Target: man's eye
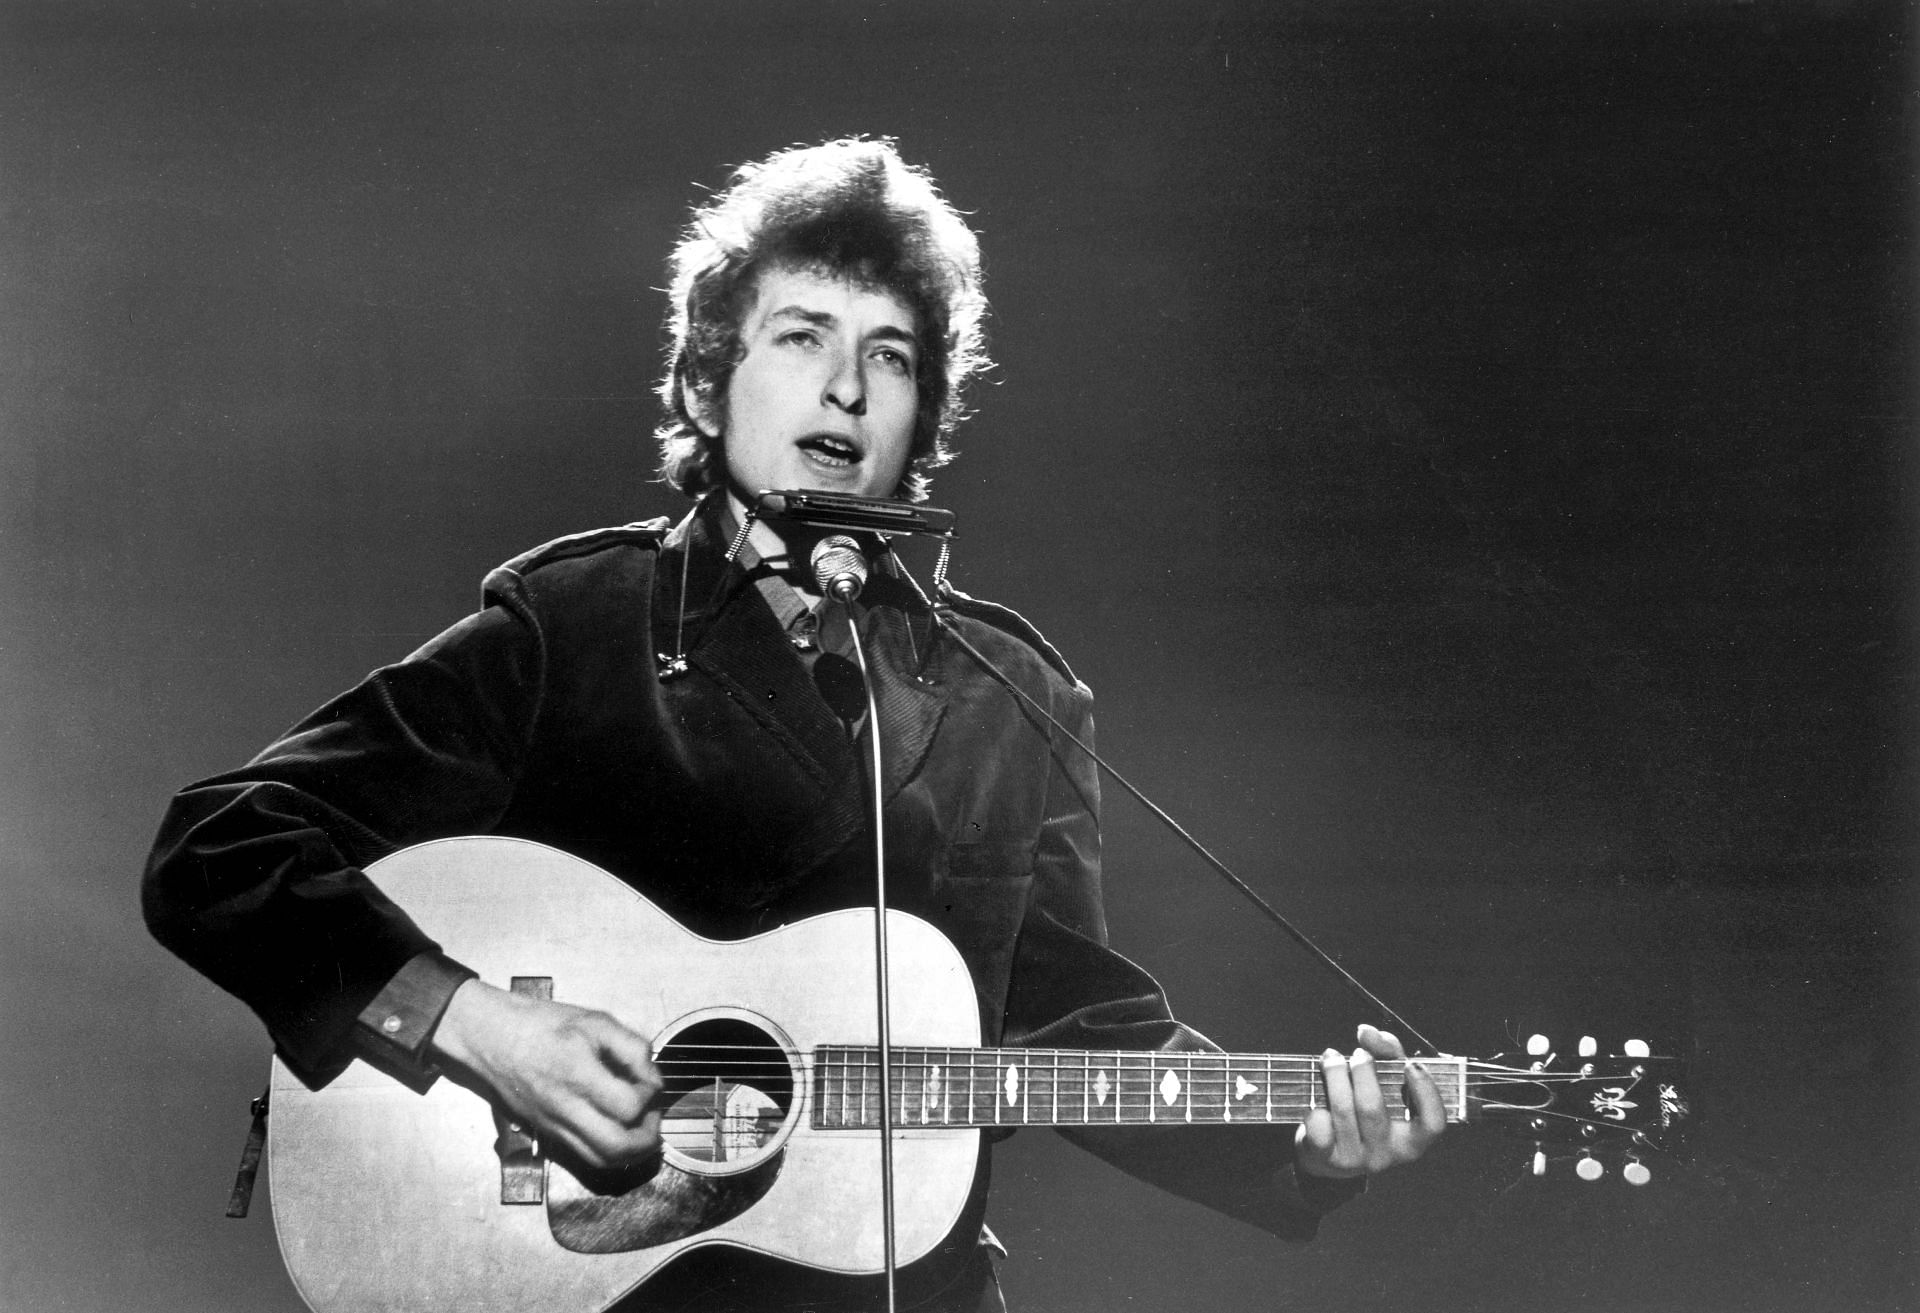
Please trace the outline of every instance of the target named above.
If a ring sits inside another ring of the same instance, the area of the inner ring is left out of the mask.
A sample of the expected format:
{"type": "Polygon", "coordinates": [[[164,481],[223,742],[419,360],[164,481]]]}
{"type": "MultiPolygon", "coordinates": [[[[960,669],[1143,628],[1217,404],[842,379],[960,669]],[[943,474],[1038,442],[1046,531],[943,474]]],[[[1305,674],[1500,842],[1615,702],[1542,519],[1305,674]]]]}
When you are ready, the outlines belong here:
{"type": "Polygon", "coordinates": [[[895,348],[888,347],[878,349],[874,354],[876,359],[891,369],[904,374],[911,374],[913,370],[913,360],[906,353],[895,348]]]}
{"type": "Polygon", "coordinates": [[[810,346],[817,346],[819,340],[817,336],[812,330],[804,329],[793,329],[781,334],[776,340],[783,344],[810,346]]]}

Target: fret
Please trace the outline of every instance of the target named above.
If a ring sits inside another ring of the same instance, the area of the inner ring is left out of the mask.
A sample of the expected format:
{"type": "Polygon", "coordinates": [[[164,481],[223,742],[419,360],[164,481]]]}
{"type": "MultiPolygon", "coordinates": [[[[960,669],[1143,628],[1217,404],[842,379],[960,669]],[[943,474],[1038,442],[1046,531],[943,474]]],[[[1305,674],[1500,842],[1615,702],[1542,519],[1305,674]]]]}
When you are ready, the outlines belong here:
{"type": "Polygon", "coordinates": [[[1155,1122],[1154,1062],[1152,1054],[1122,1052],[1113,1055],[1116,1065],[1116,1088],[1114,1098],[1114,1121],[1155,1122]]]}
{"type": "Polygon", "coordinates": [[[816,1051],[813,1069],[814,1089],[813,1114],[815,1126],[829,1126],[828,1113],[830,1090],[830,1050],[824,1046],[816,1051]]]}
{"type": "Polygon", "coordinates": [[[830,1049],[823,1047],[816,1051],[813,1070],[815,1095],[813,1109],[815,1124],[819,1126],[829,1125],[828,1114],[831,1084],[830,1079],[830,1049]]]}
{"type": "Polygon", "coordinates": [[[853,1124],[849,1108],[851,1073],[849,1064],[850,1050],[842,1049],[836,1076],[836,1088],[837,1124],[841,1126],[849,1126],[853,1124]]]}
{"type": "Polygon", "coordinates": [[[816,1051],[813,1071],[815,1094],[813,1109],[815,1126],[830,1125],[829,1117],[831,1081],[830,1076],[831,1050],[824,1046],[816,1051]]]}
{"type": "MultiPolygon", "coordinates": [[[[1270,1094],[1265,1076],[1257,1084],[1240,1064],[1249,1060],[1228,1055],[1221,1060],[1219,1082],[1220,1118],[1223,1122],[1260,1120],[1258,1109],[1249,1109],[1249,1100],[1258,1093],[1270,1094]]],[[[1256,1066],[1255,1071],[1263,1070],[1256,1066]]]]}
{"type": "Polygon", "coordinates": [[[1148,1098],[1149,1120],[1157,1122],[1162,1119],[1175,1120],[1178,1116],[1173,1110],[1183,1087],[1176,1070],[1179,1060],[1170,1055],[1164,1063],[1155,1063],[1153,1069],[1153,1078],[1148,1098]]]}
{"type": "Polygon", "coordinates": [[[850,1094],[851,1071],[849,1065],[850,1059],[850,1051],[843,1048],[840,1052],[836,1075],[838,1102],[838,1124],[844,1126],[853,1124],[847,1107],[850,1094]]]}
{"type": "Polygon", "coordinates": [[[1233,1055],[1206,1055],[1206,1069],[1198,1091],[1203,1120],[1210,1122],[1231,1122],[1234,1099],[1235,1059],[1233,1055]]]}
{"type": "Polygon", "coordinates": [[[1114,1055],[1109,1053],[1088,1054],[1087,1111],[1085,1125],[1119,1121],[1119,1069],[1114,1055]]]}
{"type": "Polygon", "coordinates": [[[1088,1095],[1088,1081],[1089,1059],[1086,1053],[1067,1050],[1060,1053],[1061,1067],[1056,1083],[1056,1095],[1065,1095],[1061,1110],[1056,1116],[1056,1124],[1086,1124],[1089,1104],[1088,1095]]]}
{"type": "Polygon", "coordinates": [[[1021,1114],[1020,1120],[1024,1121],[1025,1101],[1027,1095],[1026,1064],[1015,1060],[1011,1053],[1003,1052],[1000,1058],[998,1083],[1008,1116],[1018,1107],[1021,1114]]]}
{"type": "Polygon", "coordinates": [[[1028,1124],[1050,1125],[1054,1123],[1053,1113],[1057,1104],[1055,1054],[1053,1050],[1024,1050],[1026,1065],[1023,1088],[1025,1107],[1024,1121],[1028,1124]]]}
{"type": "Polygon", "coordinates": [[[839,1120],[835,1115],[835,1101],[839,1096],[839,1081],[831,1048],[822,1048],[820,1054],[820,1121],[823,1125],[836,1125],[839,1120]]]}
{"type": "Polygon", "coordinates": [[[911,1125],[914,1119],[913,1109],[919,1102],[919,1090],[923,1087],[924,1075],[923,1066],[912,1058],[913,1050],[896,1050],[894,1052],[894,1072],[892,1084],[894,1095],[895,1112],[892,1124],[896,1126],[911,1125]]]}

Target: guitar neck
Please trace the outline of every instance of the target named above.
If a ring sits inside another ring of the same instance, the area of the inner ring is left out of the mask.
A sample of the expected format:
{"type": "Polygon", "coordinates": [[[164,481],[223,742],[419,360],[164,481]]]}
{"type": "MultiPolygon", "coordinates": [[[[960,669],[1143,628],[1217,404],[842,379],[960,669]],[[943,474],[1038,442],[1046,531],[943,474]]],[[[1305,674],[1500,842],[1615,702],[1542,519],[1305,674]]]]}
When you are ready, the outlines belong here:
{"type": "MultiPolygon", "coordinates": [[[[1297,1123],[1326,1102],[1320,1059],[1312,1056],[1008,1048],[994,1049],[895,1047],[889,1065],[894,1126],[1060,1126],[1297,1123]]],[[[869,1129],[880,1125],[880,1070],[877,1047],[823,1046],[814,1052],[812,1125],[819,1129],[869,1129]]],[[[1440,1090],[1451,1122],[1466,1120],[1466,1059],[1444,1057],[1422,1060],[1440,1090]]],[[[1380,1060],[1376,1074],[1390,1107],[1399,1107],[1406,1063],[1380,1060]]]]}

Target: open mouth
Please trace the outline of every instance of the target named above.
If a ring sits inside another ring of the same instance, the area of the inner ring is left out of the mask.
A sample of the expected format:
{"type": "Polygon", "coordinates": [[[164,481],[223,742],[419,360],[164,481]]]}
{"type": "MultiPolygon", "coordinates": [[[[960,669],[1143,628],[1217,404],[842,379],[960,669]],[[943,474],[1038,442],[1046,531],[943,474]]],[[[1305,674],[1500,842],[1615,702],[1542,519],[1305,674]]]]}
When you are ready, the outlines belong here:
{"type": "Polygon", "coordinates": [[[802,439],[796,444],[810,459],[833,468],[845,468],[858,464],[862,457],[860,450],[851,442],[843,438],[828,434],[815,434],[802,439]]]}

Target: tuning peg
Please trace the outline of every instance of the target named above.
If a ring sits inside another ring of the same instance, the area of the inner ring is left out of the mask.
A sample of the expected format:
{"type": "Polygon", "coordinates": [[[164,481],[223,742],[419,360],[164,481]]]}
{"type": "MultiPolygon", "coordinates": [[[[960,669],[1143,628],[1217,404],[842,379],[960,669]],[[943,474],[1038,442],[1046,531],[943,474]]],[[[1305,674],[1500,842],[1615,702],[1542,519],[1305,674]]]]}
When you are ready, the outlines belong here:
{"type": "Polygon", "coordinates": [[[1542,1070],[1553,1061],[1554,1055],[1551,1051],[1551,1041],[1544,1034],[1533,1034],[1527,1042],[1527,1053],[1536,1060],[1531,1065],[1530,1069],[1537,1072],[1542,1070]]]}
{"type": "Polygon", "coordinates": [[[1547,1171],[1547,1157],[1543,1149],[1537,1148],[1533,1155],[1531,1168],[1533,1177],[1544,1177],[1547,1171]]]}
{"type": "Polygon", "coordinates": [[[1638,1039],[1628,1039],[1623,1046],[1623,1055],[1630,1058],[1648,1058],[1651,1054],[1650,1048],[1646,1041],[1638,1039]]]}
{"type": "Polygon", "coordinates": [[[1630,1156],[1628,1161],[1622,1170],[1623,1177],[1630,1184],[1636,1186],[1643,1186],[1651,1180],[1651,1171],[1636,1157],[1630,1156]]]}
{"type": "Polygon", "coordinates": [[[1597,1159],[1588,1154],[1584,1154],[1576,1165],[1576,1173],[1583,1181],[1592,1182],[1598,1180],[1604,1175],[1604,1165],[1597,1159]]]}
{"type": "Polygon", "coordinates": [[[1597,1042],[1593,1036],[1582,1036],[1578,1042],[1577,1053],[1582,1058],[1590,1058],[1596,1055],[1598,1048],[1597,1042]]]}

